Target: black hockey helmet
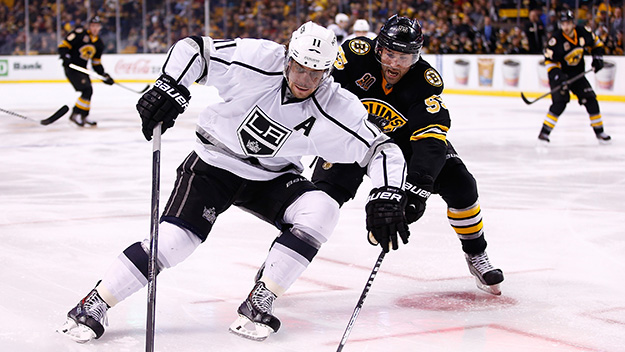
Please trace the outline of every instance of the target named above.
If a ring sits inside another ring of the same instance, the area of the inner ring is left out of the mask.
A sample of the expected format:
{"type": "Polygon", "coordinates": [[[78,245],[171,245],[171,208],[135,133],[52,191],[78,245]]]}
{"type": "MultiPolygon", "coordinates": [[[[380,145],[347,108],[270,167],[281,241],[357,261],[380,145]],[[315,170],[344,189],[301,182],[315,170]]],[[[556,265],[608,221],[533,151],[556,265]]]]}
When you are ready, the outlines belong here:
{"type": "Polygon", "coordinates": [[[570,10],[564,10],[560,12],[559,18],[559,22],[574,21],[575,17],[572,11],[570,10]]]}
{"type": "Polygon", "coordinates": [[[93,23],[101,24],[102,22],[99,16],[96,15],[92,17],[89,21],[90,24],[93,23]]]}
{"type": "Polygon", "coordinates": [[[413,65],[419,59],[424,40],[420,23],[416,20],[410,19],[406,17],[400,17],[397,15],[392,15],[381,29],[377,38],[376,49],[376,57],[380,60],[381,49],[384,48],[404,53],[414,54],[413,65]]]}

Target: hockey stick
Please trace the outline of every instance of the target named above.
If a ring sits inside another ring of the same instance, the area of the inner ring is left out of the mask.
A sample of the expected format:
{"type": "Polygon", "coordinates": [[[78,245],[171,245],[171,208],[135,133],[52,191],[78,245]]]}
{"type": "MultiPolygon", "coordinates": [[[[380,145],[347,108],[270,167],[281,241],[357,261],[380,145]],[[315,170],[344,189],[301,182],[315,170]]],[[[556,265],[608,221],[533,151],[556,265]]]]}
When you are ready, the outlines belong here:
{"type": "Polygon", "coordinates": [[[148,269],[148,301],[147,312],[146,335],[146,352],[153,352],[154,350],[156,290],[157,265],[158,243],[159,217],[160,170],[161,129],[161,122],[153,130],[153,148],[152,181],[151,210],[150,247],[148,269]]]}
{"type": "Polygon", "coordinates": [[[356,306],[337,349],[337,352],[341,352],[350,334],[356,319],[363,305],[367,295],[370,289],[374,279],[381,265],[385,255],[385,251],[382,251],[379,256],[375,264],[363,291],[356,306]]]}
{"type": "MultiPolygon", "coordinates": [[[[107,79],[107,78],[102,76],[95,72],[74,64],[70,64],[69,67],[75,70],[86,74],[95,78],[97,78],[103,81],[107,79]]],[[[148,85],[141,90],[139,91],[133,89],[115,81],[114,84],[115,84],[123,88],[138,94],[141,94],[148,90],[150,86],[148,85]]]]}
{"type": "Polygon", "coordinates": [[[534,100],[532,101],[528,100],[523,93],[522,91],[521,93],[521,97],[524,102],[529,105],[530,105],[553,93],[557,92],[561,90],[563,86],[568,85],[576,81],[582,77],[586,74],[594,70],[595,69],[590,69],[571,78],[564,83],[554,88],[550,91],[540,96],[534,100]]]}
{"type": "Polygon", "coordinates": [[[42,120],[39,120],[26,116],[7,110],[0,108],[0,112],[1,111],[7,114],[22,118],[23,119],[36,122],[42,125],[48,125],[58,120],[69,111],[68,105],[64,105],[53,114],[50,116],[42,120]]]}

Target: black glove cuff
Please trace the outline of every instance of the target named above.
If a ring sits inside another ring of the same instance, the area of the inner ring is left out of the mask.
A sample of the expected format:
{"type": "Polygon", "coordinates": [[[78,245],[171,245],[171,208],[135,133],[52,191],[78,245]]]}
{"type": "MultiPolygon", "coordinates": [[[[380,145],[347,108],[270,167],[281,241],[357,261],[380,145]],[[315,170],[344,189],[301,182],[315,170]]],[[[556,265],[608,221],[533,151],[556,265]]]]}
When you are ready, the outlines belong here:
{"type": "Polygon", "coordinates": [[[382,187],[373,189],[370,193],[367,199],[367,204],[370,204],[382,201],[389,202],[396,202],[405,205],[406,201],[405,192],[401,189],[397,187],[389,186],[384,186],[382,187]]]}
{"type": "Polygon", "coordinates": [[[178,113],[183,113],[189,105],[190,93],[187,88],[182,85],[177,84],[175,80],[169,75],[163,74],[156,80],[153,87],[163,92],[165,96],[172,100],[175,104],[174,105],[178,113]]]}

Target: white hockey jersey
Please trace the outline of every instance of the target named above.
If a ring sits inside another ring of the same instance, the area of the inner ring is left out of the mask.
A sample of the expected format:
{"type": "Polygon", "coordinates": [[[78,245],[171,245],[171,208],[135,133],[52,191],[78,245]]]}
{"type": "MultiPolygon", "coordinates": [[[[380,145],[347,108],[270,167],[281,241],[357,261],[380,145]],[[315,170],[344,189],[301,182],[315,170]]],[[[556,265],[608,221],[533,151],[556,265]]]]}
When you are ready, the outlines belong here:
{"type": "Polygon", "coordinates": [[[342,88],[329,77],[310,98],[285,100],[286,81],[283,76],[285,61],[285,47],[272,41],[257,39],[214,40],[209,37],[194,37],[180,40],[170,50],[162,71],[187,87],[195,82],[216,87],[223,101],[210,105],[200,113],[197,128],[198,141],[195,150],[202,160],[209,164],[229,171],[241,177],[252,180],[270,180],[284,173],[301,173],[303,169],[301,158],[308,155],[324,157],[325,161],[347,163],[357,162],[362,166],[368,166],[368,172],[374,187],[389,186],[402,187],[404,182],[405,162],[400,149],[367,120],[367,112],[356,96],[342,88]]]}

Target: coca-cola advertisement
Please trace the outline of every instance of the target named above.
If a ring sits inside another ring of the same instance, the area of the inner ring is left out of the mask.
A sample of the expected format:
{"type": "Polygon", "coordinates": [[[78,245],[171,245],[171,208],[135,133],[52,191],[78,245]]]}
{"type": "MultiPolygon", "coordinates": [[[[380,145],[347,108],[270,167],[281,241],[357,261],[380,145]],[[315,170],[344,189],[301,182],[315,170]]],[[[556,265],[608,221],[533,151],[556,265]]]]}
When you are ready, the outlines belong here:
{"type": "Polygon", "coordinates": [[[138,79],[145,79],[154,78],[158,76],[163,62],[165,58],[164,55],[111,55],[107,61],[105,61],[106,57],[103,57],[104,64],[114,77],[138,79]]]}

